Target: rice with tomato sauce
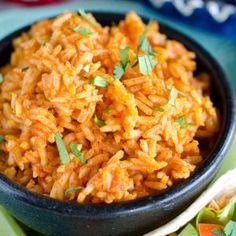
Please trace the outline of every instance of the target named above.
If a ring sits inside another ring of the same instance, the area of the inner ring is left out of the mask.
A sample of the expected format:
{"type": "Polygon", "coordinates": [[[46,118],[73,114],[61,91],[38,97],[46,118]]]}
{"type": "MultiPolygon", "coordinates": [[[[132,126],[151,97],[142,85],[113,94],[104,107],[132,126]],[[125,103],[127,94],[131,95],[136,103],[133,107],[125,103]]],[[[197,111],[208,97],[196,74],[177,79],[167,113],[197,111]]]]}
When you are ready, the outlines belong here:
{"type": "Polygon", "coordinates": [[[101,26],[91,14],[78,14],[74,12],[66,12],[58,17],[33,24],[29,31],[23,33],[13,41],[14,50],[9,64],[0,69],[3,81],[0,86],[0,132],[2,139],[0,146],[1,153],[0,164],[0,172],[30,190],[61,200],[72,200],[81,203],[91,202],[96,203],[103,202],[108,203],[132,200],[162,191],[188,178],[206,157],[204,153],[199,147],[199,140],[211,140],[218,130],[218,115],[209,96],[209,76],[205,73],[195,75],[196,65],[195,54],[187,50],[180,42],[168,39],[165,35],[159,32],[159,24],[152,20],[147,27],[135,12],[131,12],[116,26],[101,26]]]}

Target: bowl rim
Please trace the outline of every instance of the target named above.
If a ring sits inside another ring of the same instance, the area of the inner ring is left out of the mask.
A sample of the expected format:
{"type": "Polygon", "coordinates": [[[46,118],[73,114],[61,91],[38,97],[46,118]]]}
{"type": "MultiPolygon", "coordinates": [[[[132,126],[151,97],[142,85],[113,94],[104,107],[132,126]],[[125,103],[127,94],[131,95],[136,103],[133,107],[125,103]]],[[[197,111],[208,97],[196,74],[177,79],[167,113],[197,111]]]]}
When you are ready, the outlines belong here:
{"type": "MultiPolygon", "coordinates": [[[[92,203],[80,204],[73,202],[54,199],[38,193],[32,192],[0,173],[0,186],[4,186],[0,190],[13,197],[18,199],[28,205],[47,211],[52,211],[56,214],[70,215],[71,217],[80,215],[81,218],[106,219],[114,218],[125,214],[127,216],[135,214],[139,212],[145,212],[164,205],[168,207],[178,198],[197,187],[199,183],[203,182],[205,178],[209,178],[213,173],[215,174],[223,160],[233,140],[236,127],[236,107],[235,96],[232,88],[230,85],[229,80],[220,64],[215,60],[209,52],[208,52],[192,38],[168,25],[159,22],[162,31],[168,31],[168,38],[170,33],[179,41],[191,50],[195,52],[197,56],[201,58],[208,67],[212,67],[215,69],[214,74],[220,79],[213,81],[222,87],[221,96],[225,98],[224,102],[226,106],[223,106],[224,119],[222,121],[224,127],[220,130],[215,146],[204,162],[204,165],[199,166],[195,172],[186,180],[176,185],[169,188],[161,193],[125,202],[107,204],[105,203],[94,204],[92,203]]],[[[115,16],[121,19],[125,17],[125,13],[108,12],[100,11],[91,11],[95,16],[95,17],[104,15],[111,17],[115,16]]],[[[33,23],[31,24],[11,33],[7,36],[0,40],[1,45],[15,37],[15,36],[29,28],[33,23]]],[[[146,16],[140,15],[140,16],[145,22],[149,21],[146,16]]]]}

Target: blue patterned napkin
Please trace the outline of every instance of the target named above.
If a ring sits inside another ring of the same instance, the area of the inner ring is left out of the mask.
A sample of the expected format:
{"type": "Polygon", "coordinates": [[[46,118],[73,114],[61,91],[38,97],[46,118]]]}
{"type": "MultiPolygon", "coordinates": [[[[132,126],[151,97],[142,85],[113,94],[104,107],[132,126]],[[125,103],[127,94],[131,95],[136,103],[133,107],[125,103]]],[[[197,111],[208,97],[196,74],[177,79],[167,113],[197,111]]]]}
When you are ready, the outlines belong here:
{"type": "Polygon", "coordinates": [[[153,6],[160,12],[171,17],[182,21],[189,24],[208,30],[213,31],[218,34],[223,35],[236,40],[236,0],[216,0],[218,1],[210,0],[147,0],[153,6]]]}

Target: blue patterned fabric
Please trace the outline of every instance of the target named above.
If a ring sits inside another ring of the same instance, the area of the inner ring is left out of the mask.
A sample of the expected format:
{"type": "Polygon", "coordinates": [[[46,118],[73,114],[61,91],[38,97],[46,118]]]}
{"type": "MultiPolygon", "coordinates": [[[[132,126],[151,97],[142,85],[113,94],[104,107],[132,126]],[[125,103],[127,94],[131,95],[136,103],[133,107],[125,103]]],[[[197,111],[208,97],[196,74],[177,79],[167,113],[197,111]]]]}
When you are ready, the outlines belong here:
{"type": "Polygon", "coordinates": [[[222,35],[222,34],[235,40],[236,40],[236,0],[221,0],[215,1],[211,0],[205,1],[207,0],[148,0],[147,2],[157,9],[159,12],[184,22],[198,27],[204,29],[208,30],[213,31],[218,34],[222,35]]]}

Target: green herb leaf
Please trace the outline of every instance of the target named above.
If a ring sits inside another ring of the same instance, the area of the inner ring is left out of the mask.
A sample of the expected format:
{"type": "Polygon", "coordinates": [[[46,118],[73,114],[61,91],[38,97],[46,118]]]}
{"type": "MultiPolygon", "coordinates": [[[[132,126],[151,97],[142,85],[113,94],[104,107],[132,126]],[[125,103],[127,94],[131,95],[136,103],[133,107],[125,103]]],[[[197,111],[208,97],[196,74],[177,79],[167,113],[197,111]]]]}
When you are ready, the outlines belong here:
{"type": "Polygon", "coordinates": [[[180,232],[181,233],[177,235],[179,236],[198,236],[198,232],[197,231],[193,226],[193,225],[189,223],[189,224],[186,225],[184,229],[180,232]]]}
{"type": "Polygon", "coordinates": [[[109,113],[109,107],[105,107],[103,111],[106,115],[107,114],[109,113]]]}
{"type": "Polygon", "coordinates": [[[115,79],[120,80],[120,79],[123,75],[125,71],[124,70],[121,64],[122,63],[119,63],[115,66],[114,71],[114,75],[115,79]]]}
{"type": "Polygon", "coordinates": [[[79,190],[82,188],[79,186],[75,186],[73,187],[68,187],[65,191],[65,196],[69,194],[70,192],[79,190]]]}
{"type": "Polygon", "coordinates": [[[129,48],[128,46],[126,47],[122,49],[121,48],[119,52],[120,58],[120,62],[123,68],[126,69],[127,69],[128,66],[130,62],[129,59],[128,54],[129,48]]]}
{"type": "Polygon", "coordinates": [[[0,72],[0,85],[4,80],[4,78],[2,74],[0,72]]]}
{"type": "Polygon", "coordinates": [[[181,116],[174,121],[178,123],[179,123],[182,128],[185,128],[194,124],[190,123],[188,123],[187,120],[187,116],[185,115],[183,115],[181,116]]]}
{"type": "Polygon", "coordinates": [[[86,159],[81,153],[78,149],[77,146],[77,144],[71,143],[70,146],[71,151],[77,158],[78,156],[78,158],[82,163],[86,163],[88,161],[86,159]]]}
{"type": "Polygon", "coordinates": [[[110,84],[102,77],[100,76],[96,76],[92,79],[91,84],[99,87],[106,87],[110,84]]]}
{"type": "Polygon", "coordinates": [[[93,18],[88,15],[87,15],[85,11],[81,9],[78,9],[78,15],[82,16],[87,22],[95,26],[100,26],[100,24],[93,18]]]}
{"type": "Polygon", "coordinates": [[[29,68],[30,67],[25,67],[21,69],[22,72],[26,72],[29,68]]]}
{"type": "Polygon", "coordinates": [[[104,121],[100,119],[95,115],[94,120],[95,124],[99,127],[101,127],[105,126],[105,122],[104,121]]]}
{"type": "Polygon", "coordinates": [[[5,137],[2,135],[0,135],[0,143],[4,141],[5,141],[5,137]]]}
{"type": "Polygon", "coordinates": [[[89,29],[85,27],[77,26],[72,26],[71,28],[74,32],[78,32],[82,35],[86,36],[87,35],[91,35],[93,32],[89,29]]]}
{"type": "Polygon", "coordinates": [[[55,140],[59,154],[61,164],[63,165],[68,163],[70,162],[70,158],[65,146],[64,142],[63,141],[59,132],[56,132],[55,135],[55,140]]]}
{"type": "Polygon", "coordinates": [[[156,111],[163,112],[165,111],[162,107],[156,106],[152,108],[156,111]]]}
{"type": "Polygon", "coordinates": [[[112,20],[111,25],[112,27],[116,27],[118,25],[113,21],[112,20]]]}
{"type": "Polygon", "coordinates": [[[150,74],[157,63],[153,58],[153,56],[143,55],[138,55],[138,59],[139,67],[140,72],[144,75],[146,75],[150,74]]]}
{"type": "Polygon", "coordinates": [[[146,36],[150,23],[149,23],[144,31],[140,36],[138,42],[138,49],[140,49],[144,52],[150,55],[155,56],[158,54],[152,49],[150,44],[148,40],[147,41],[147,36],[146,36]]]}
{"type": "Polygon", "coordinates": [[[88,73],[90,69],[90,65],[88,64],[84,66],[83,69],[84,71],[88,73]]]}
{"type": "Polygon", "coordinates": [[[173,106],[175,106],[175,102],[177,95],[177,89],[176,91],[175,87],[172,87],[170,91],[170,94],[168,103],[173,106]]]}
{"type": "Polygon", "coordinates": [[[122,49],[121,48],[119,52],[120,56],[120,61],[116,66],[114,70],[114,75],[115,79],[119,80],[123,75],[127,69],[130,64],[130,61],[128,55],[129,48],[128,46],[126,47],[122,49]]]}
{"type": "Polygon", "coordinates": [[[229,236],[225,234],[224,230],[215,228],[211,231],[217,236],[229,236]]]}

